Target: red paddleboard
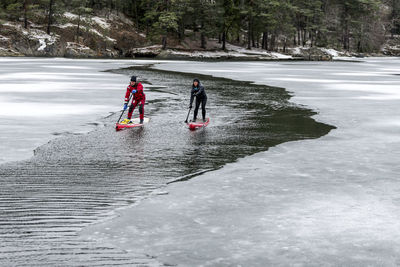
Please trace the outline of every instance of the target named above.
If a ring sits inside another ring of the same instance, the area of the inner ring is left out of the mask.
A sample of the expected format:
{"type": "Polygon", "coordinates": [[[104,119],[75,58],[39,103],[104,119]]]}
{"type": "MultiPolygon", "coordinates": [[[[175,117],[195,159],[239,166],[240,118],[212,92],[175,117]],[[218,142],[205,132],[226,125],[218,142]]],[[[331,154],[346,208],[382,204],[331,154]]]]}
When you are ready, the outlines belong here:
{"type": "Polygon", "coordinates": [[[133,123],[127,123],[129,124],[121,123],[116,123],[116,131],[119,131],[128,128],[142,127],[143,125],[149,121],[148,117],[147,119],[146,117],[144,120],[144,123],[142,124],[139,123],[139,119],[132,119],[133,123]]]}
{"type": "Polygon", "coordinates": [[[205,122],[201,121],[194,122],[190,122],[189,121],[188,126],[190,130],[195,130],[199,128],[206,127],[209,123],[210,119],[208,117],[205,122]]]}

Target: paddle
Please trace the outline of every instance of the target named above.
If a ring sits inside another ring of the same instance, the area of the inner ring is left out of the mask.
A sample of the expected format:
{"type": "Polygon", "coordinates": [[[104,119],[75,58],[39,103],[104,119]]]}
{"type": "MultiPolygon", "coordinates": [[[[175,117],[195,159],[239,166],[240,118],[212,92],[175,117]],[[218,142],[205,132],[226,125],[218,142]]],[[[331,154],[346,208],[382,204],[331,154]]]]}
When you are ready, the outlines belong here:
{"type": "MultiPolygon", "coordinates": [[[[119,123],[125,111],[125,109],[124,109],[121,114],[117,122],[117,125],[119,123]]],[[[133,95],[132,93],[129,98],[128,103],[128,105],[133,95]]]]}
{"type": "Polygon", "coordinates": [[[190,115],[191,109],[190,107],[189,109],[186,120],[185,119],[185,123],[188,123],[189,113],[190,115]]]}

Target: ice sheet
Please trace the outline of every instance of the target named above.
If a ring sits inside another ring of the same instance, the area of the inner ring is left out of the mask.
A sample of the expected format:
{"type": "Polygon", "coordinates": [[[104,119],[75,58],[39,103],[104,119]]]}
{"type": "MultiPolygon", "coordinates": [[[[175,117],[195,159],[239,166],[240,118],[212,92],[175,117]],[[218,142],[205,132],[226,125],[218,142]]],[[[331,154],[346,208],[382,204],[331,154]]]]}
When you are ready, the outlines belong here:
{"type": "MultiPolygon", "coordinates": [[[[114,69],[131,66],[135,63],[131,60],[76,60],[57,58],[0,58],[0,164],[9,161],[26,159],[33,155],[33,150],[38,146],[55,137],[53,133],[67,132],[72,133],[82,133],[94,128],[89,124],[112,112],[119,111],[123,103],[124,91],[129,81],[129,77],[104,71],[110,69],[114,69]]],[[[146,60],[136,64],[146,64],[146,60]]]]}

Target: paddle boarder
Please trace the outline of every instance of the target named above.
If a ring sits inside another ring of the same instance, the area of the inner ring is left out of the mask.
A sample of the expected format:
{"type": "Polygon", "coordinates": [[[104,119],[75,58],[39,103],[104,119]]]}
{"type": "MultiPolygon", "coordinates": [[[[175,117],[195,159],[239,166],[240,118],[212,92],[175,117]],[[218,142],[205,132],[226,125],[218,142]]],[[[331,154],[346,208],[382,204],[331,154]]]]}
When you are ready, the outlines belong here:
{"type": "Polygon", "coordinates": [[[132,123],[131,119],[132,117],[133,112],[137,105],[139,105],[140,120],[140,124],[143,124],[144,118],[144,111],[145,99],[146,97],[143,91],[143,87],[141,83],[137,82],[137,78],[136,76],[132,76],[130,80],[130,84],[127,88],[125,96],[124,110],[128,109],[129,99],[131,92],[133,95],[131,104],[129,107],[127,119],[124,120],[120,123],[125,124],[132,123]]]}
{"type": "Polygon", "coordinates": [[[191,109],[193,104],[194,98],[196,98],[193,122],[196,122],[197,118],[198,111],[201,103],[202,111],[202,116],[203,122],[206,122],[206,110],[207,96],[204,87],[200,82],[198,78],[194,79],[192,85],[190,102],[189,109],[191,109]]]}

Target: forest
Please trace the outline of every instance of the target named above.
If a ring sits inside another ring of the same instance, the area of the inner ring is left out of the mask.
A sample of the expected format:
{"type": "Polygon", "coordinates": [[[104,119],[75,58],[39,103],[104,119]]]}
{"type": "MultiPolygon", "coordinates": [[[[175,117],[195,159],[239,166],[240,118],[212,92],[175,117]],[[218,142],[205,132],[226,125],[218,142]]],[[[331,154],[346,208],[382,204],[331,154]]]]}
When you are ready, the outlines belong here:
{"type": "Polygon", "coordinates": [[[159,0],[81,0],[0,0],[0,22],[5,20],[20,21],[26,29],[32,21],[46,25],[47,33],[51,32],[52,25],[59,19],[60,15],[67,11],[81,16],[89,16],[94,15],[101,11],[123,14],[132,20],[137,30],[145,33],[147,38],[153,43],[162,44],[163,48],[167,48],[170,40],[183,40],[187,33],[192,33],[202,48],[205,48],[208,40],[215,39],[221,44],[221,49],[225,49],[227,42],[242,46],[251,49],[256,47],[272,51],[284,51],[289,47],[303,46],[314,47],[329,47],[345,51],[368,52],[377,51],[386,40],[396,38],[400,33],[400,0],[394,0],[159,0]]]}

